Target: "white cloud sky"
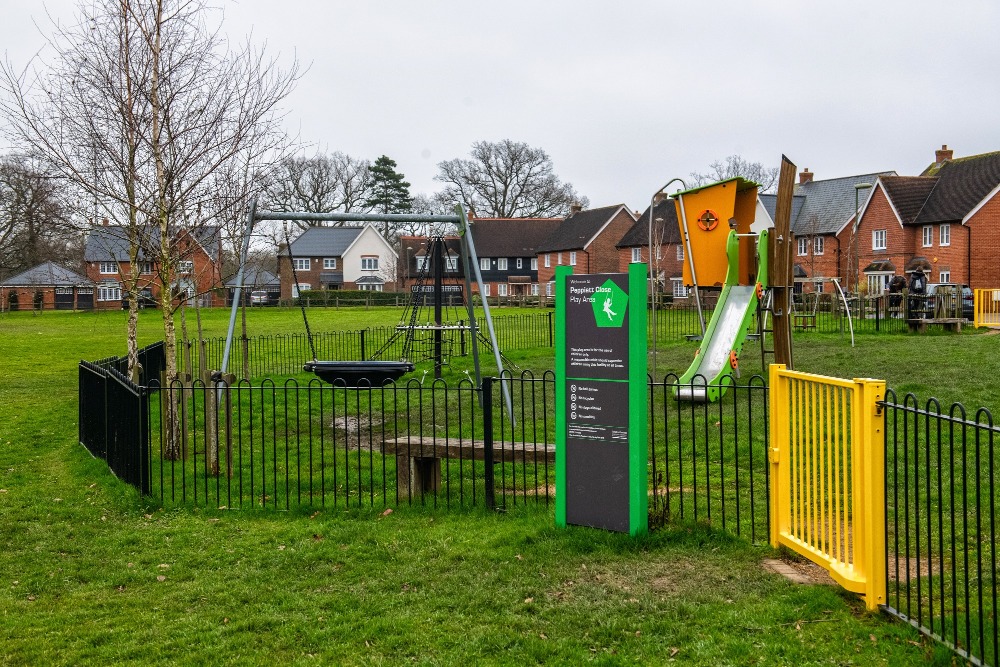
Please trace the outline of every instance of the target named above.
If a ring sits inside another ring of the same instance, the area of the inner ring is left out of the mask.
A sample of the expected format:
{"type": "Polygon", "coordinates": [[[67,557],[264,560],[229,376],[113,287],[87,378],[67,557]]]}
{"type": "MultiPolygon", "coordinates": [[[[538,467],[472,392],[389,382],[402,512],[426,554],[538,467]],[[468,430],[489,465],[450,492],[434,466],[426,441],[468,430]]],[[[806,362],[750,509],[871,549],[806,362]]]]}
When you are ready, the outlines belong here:
{"type": "MultiPolygon", "coordinates": [[[[662,0],[514,0],[490,4],[468,1],[218,0],[225,12],[224,29],[237,40],[252,32],[254,41],[267,43],[269,51],[310,66],[287,105],[289,130],[317,148],[375,160],[382,153],[395,159],[416,193],[436,191],[437,162],[466,155],[475,140],[514,139],[547,150],[561,179],[570,182],[596,206],[622,202],[641,210],[663,182],[707,169],[710,162],[735,154],[776,167],[782,154],[821,179],[890,169],[914,175],[932,161],[934,150],[947,143],[960,156],[1000,150],[1000,82],[995,71],[1000,59],[1000,4],[992,0],[841,2],[666,2],[662,0]]],[[[9,2],[0,29],[0,48],[15,65],[23,66],[44,41],[32,21],[49,33],[47,16],[72,21],[73,0],[46,0],[43,4],[9,2]]]]}

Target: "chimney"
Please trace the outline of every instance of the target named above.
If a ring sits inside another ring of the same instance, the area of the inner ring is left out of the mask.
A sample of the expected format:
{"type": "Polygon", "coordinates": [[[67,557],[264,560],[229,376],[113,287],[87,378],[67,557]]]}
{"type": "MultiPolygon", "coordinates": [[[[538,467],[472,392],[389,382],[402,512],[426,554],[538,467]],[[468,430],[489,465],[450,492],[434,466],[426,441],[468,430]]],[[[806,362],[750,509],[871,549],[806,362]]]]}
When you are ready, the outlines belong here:
{"type": "Polygon", "coordinates": [[[467,214],[467,218],[470,222],[471,221],[475,218],[475,211],[471,206],[468,210],[467,214]]]}
{"type": "Polygon", "coordinates": [[[799,184],[803,184],[808,183],[813,181],[814,173],[810,172],[808,168],[805,168],[803,172],[800,172],[799,177],[799,184]]]}
{"type": "Polygon", "coordinates": [[[577,202],[570,205],[570,215],[575,215],[573,214],[580,213],[583,209],[582,204],[577,202]]]}
{"type": "Polygon", "coordinates": [[[105,227],[108,227],[109,225],[109,220],[107,217],[103,217],[102,221],[102,225],[105,227]]]}
{"type": "Polygon", "coordinates": [[[953,158],[953,150],[949,149],[946,144],[942,145],[941,149],[935,151],[935,163],[940,164],[953,158]]]}

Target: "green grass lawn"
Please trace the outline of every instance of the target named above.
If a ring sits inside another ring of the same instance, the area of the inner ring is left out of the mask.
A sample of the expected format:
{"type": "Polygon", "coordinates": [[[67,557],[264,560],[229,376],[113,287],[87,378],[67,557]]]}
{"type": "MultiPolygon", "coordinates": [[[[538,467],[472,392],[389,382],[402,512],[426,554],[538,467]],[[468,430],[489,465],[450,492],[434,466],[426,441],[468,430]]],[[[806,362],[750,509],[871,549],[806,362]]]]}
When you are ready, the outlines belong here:
{"type": "MultiPolygon", "coordinates": [[[[581,664],[660,664],[671,660],[694,665],[949,664],[951,655],[903,624],[865,613],[860,599],[829,586],[795,586],[760,566],[776,553],[701,526],[674,526],[640,539],[585,529],[555,530],[551,508],[528,506],[500,515],[464,508],[448,512],[405,506],[391,512],[327,508],[314,513],[153,509],[76,443],[76,362],[124,352],[125,315],[116,313],[0,314],[0,538],[5,546],[0,552],[0,662],[7,664],[110,664],[137,661],[159,664],[581,664]]],[[[847,337],[813,334],[796,336],[796,362],[799,369],[847,377],[880,376],[902,391],[996,407],[997,337],[967,332],[958,336],[860,336],[853,350],[847,337]]],[[[350,329],[399,321],[397,309],[311,309],[313,330],[350,329]]],[[[250,334],[302,331],[298,310],[254,309],[250,334]]],[[[658,371],[680,373],[693,354],[694,344],[681,341],[658,349],[658,371]]],[[[516,364],[541,371],[551,363],[551,350],[517,351],[516,364]]],[[[159,340],[159,313],[146,311],[140,321],[140,345],[159,340]]],[[[206,311],[202,320],[209,335],[224,335],[228,311],[206,311]]],[[[749,342],[742,361],[745,374],[760,371],[749,342]]]]}

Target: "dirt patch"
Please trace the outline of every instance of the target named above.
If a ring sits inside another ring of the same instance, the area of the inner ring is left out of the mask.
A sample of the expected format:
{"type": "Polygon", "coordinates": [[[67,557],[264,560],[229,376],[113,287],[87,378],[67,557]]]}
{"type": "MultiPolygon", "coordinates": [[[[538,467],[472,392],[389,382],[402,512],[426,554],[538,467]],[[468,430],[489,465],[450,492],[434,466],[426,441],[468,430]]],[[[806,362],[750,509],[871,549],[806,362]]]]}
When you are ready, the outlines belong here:
{"type": "Polygon", "coordinates": [[[767,559],[762,562],[764,569],[780,574],[793,583],[812,585],[837,585],[825,569],[819,565],[807,560],[777,559],[767,559]]]}
{"type": "Polygon", "coordinates": [[[380,449],[382,421],[376,421],[366,417],[342,416],[333,418],[332,425],[337,432],[338,444],[346,443],[349,448],[357,448],[369,451],[380,449]]]}
{"type": "Polygon", "coordinates": [[[888,577],[890,581],[910,581],[920,578],[941,574],[941,563],[939,558],[923,558],[918,561],[916,558],[906,558],[905,556],[889,554],[888,563],[888,577]]]}

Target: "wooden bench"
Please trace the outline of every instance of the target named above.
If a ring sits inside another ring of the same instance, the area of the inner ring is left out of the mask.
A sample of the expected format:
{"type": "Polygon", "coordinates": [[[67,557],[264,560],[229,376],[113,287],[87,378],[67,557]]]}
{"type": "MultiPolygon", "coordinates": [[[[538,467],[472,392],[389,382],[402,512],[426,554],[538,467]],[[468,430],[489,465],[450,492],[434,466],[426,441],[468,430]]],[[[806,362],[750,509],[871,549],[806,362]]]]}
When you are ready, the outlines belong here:
{"type": "MultiPolygon", "coordinates": [[[[441,461],[445,458],[467,460],[486,460],[486,442],[478,440],[410,436],[382,441],[382,452],[396,456],[399,491],[408,490],[410,494],[435,493],[441,488],[441,461]]],[[[514,442],[494,442],[492,447],[493,463],[555,463],[555,445],[514,442]]]]}
{"type": "Polygon", "coordinates": [[[915,318],[906,320],[910,330],[919,333],[924,333],[929,325],[941,325],[946,331],[961,332],[962,324],[967,321],[963,318],[915,318]]]}
{"type": "Polygon", "coordinates": [[[804,329],[815,329],[817,316],[811,313],[807,314],[797,313],[793,313],[793,326],[797,329],[803,330],[804,329]]]}

